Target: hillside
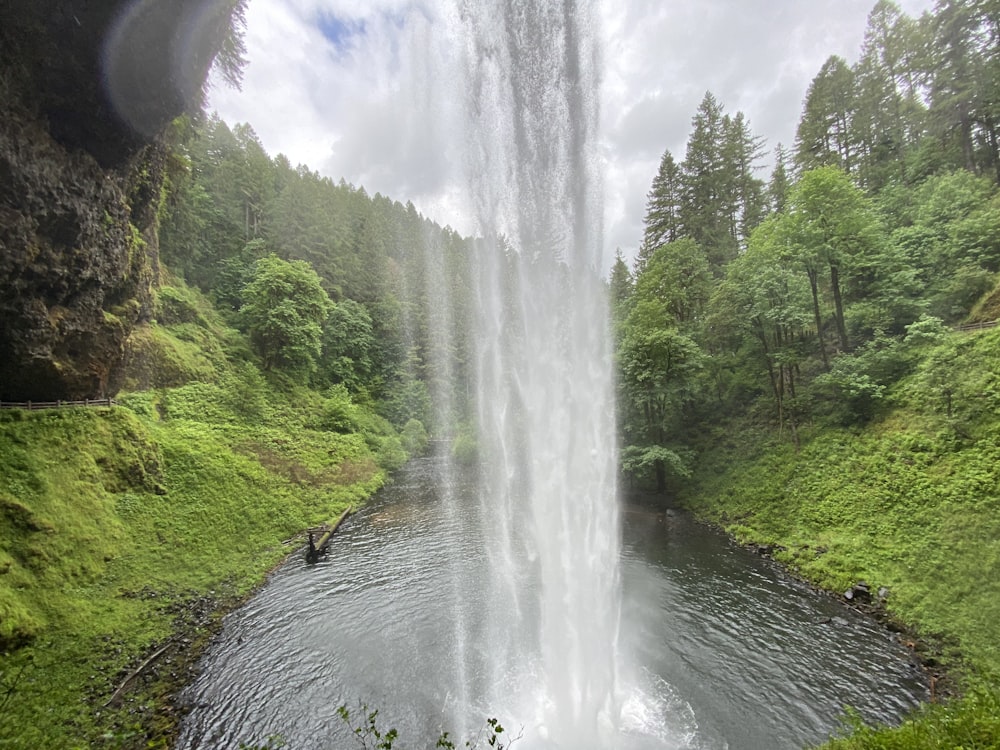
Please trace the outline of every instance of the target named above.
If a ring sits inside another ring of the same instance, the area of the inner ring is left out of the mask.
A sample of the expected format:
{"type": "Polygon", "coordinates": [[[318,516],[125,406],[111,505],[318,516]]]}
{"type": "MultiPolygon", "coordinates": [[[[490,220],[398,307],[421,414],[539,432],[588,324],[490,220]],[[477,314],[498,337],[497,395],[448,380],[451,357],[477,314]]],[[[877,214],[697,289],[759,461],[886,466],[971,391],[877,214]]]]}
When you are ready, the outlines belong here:
{"type": "Polygon", "coordinates": [[[154,319],[134,335],[125,383],[149,389],[122,392],[115,408],[0,412],[0,623],[3,651],[0,699],[0,742],[20,747],[145,747],[165,744],[176,716],[169,705],[170,693],[186,681],[191,662],[224,611],[260,582],[268,569],[302,545],[301,533],[366,500],[407,456],[389,423],[336,387],[322,394],[256,368],[245,337],[225,325],[204,298],[177,281],[158,290],[154,319]],[[113,707],[102,709],[128,671],[166,644],[170,647],[113,707]]]}
{"type": "Polygon", "coordinates": [[[701,451],[690,481],[679,492],[681,502],[701,516],[718,523],[742,542],[763,548],[802,577],[835,593],[866,581],[873,595],[924,661],[939,698],[956,689],[970,696],[893,735],[861,734],[844,747],[944,747],[958,736],[942,729],[948,725],[979,739],[964,747],[992,747],[1000,735],[998,682],[1000,671],[1000,583],[994,573],[1000,566],[1000,329],[969,333],[947,333],[921,346],[912,373],[895,384],[886,398],[892,405],[883,416],[864,426],[841,427],[819,423],[801,427],[799,449],[785,433],[744,418],[713,425],[699,440],[701,451]]]}

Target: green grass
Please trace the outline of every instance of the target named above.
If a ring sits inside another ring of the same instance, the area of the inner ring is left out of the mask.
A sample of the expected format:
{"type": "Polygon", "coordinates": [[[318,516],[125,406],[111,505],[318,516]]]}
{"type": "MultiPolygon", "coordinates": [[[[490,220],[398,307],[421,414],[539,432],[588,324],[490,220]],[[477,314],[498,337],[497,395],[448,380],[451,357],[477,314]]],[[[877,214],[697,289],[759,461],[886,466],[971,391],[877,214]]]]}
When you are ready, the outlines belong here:
{"type": "Polygon", "coordinates": [[[944,398],[937,398],[929,369],[933,356],[893,390],[893,409],[885,417],[863,428],[848,429],[815,424],[803,430],[802,450],[796,451],[787,439],[748,424],[723,424],[706,441],[692,482],[681,492],[682,501],[699,514],[721,524],[742,541],[774,546],[776,558],[816,585],[839,593],[860,580],[889,590],[886,606],[891,617],[911,628],[930,651],[926,654],[956,676],[972,697],[922,713],[894,735],[911,739],[876,744],[877,732],[859,734],[858,744],[837,744],[833,747],[1000,747],[1000,723],[983,720],[982,704],[996,705],[1000,679],[1000,387],[1000,332],[993,330],[961,339],[951,369],[952,415],[946,414],[944,398]],[[971,721],[993,744],[981,740],[932,742],[945,725],[963,726],[971,721]],[[926,728],[926,741],[916,738],[926,728]]]}
{"type": "Polygon", "coordinates": [[[962,700],[946,704],[930,704],[922,707],[899,727],[891,729],[866,727],[854,714],[848,721],[846,736],[834,740],[822,746],[828,750],[940,750],[944,748],[951,750],[994,750],[1000,746],[1000,691],[973,687],[962,700]]]}
{"type": "MultiPolygon", "coordinates": [[[[205,310],[187,309],[203,302],[185,289],[169,298],[175,322],[143,332],[134,344],[152,348],[137,354],[141,374],[153,372],[164,355],[176,359],[170,371],[183,383],[120,395],[120,408],[0,413],[0,747],[164,747],[175,723],[165,698],[186,679],[184,656],[171,654],[119,707],[101,708],[123,677],[154,649],[179,632],[192,641],[191,655],[208,637],[222,610],[250,592],[292,548],[281,541],[338,516],[346,507],[361,504],[384,483],[387,470],[406,457],[391,427],[362,406],[349,405],[358,429],[334,432],[322,428],[329,398],[276,377],[268,380],[252,365],[239,338],[205,310]]],[[[345,394],[339,393],[336,408],[344,408],[345,394]]]]}

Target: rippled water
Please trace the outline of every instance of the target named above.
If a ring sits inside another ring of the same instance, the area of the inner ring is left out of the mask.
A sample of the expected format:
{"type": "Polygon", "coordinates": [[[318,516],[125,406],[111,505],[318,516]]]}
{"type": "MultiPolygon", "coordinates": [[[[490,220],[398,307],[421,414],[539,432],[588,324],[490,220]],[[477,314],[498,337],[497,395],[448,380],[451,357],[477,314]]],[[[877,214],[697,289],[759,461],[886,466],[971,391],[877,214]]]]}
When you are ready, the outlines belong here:
{"type": "MultiPolygon", "coordinates": [[[[558,737],[547,737],[529,685],[513,683],[525,664],[511,669],[511,691],[506,705],[485,705],[496,677],[487,669],[496,624],[532,638],[534,612],[513,613],[505,601],[489,601],[483,593],[485,540],[463,507],[475,505],[471,483],[458,483],[454,504],[440,501],[440,463],[428,458],[413,463],[375,503],[351,519],[334,539],[328,559],[310,567],[296,554],[244,608],[228,617],[223,633],[203,661],[203,674],[184,696],[191,705],[177,748],[230,748],[278,734],[295,750],[358,746],[335,713],[339,705],[378,707],[385,726],[400,729],[402,747],[430,747],[442,729],[465,738],[490,715],[525,733],[517,748],[558,747],[558,737]]],[[[623,606],[619,644],[606,644],[615,654],[618,676],[617,726],[605,728],[592,746],[612,748],[793,748],[820,741],[836,730],[844,705],[855,705],[870,720],[892,721],[925,696],[925,688],[902,647],[877,625],[785,576],[773,566],[685,517],[633,510],[625,513],[622,568],[623,606]]]]}

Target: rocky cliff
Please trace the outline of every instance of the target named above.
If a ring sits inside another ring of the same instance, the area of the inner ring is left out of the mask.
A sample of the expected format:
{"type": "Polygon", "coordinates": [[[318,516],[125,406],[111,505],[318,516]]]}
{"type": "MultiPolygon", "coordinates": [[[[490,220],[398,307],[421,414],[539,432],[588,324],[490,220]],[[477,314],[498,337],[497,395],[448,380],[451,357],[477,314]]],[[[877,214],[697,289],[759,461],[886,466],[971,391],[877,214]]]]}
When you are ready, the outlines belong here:
{"type": "Polygon", "coordinates": [[[200,104],[200,94],[210,66],[231,35],[230,18],[239,0],[113,0],[97,3],[87,0],[40,3],[35,0],[8,0],[0,5],[0,400],[74,399],[113,395],[120,386],[125,345],[134,324],[149,315],[151,291],[157,265],[156,221],[167,154],[160,135],[174,118],[200,104]]]}

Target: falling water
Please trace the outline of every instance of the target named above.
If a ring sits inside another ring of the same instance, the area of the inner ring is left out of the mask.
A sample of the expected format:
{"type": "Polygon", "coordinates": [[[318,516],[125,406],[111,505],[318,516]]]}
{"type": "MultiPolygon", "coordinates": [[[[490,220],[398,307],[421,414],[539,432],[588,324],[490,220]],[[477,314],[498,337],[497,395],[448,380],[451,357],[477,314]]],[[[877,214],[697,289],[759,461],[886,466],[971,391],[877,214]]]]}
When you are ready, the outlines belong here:
{"type": "Polygon", "coordinates": [[[895,645],[860,617],[851,623],[834,603],[779,576],[757,558],[678,518],[659,521],[631,514],[623,551],[615,483],[615,426],[607,304],[601,279],[601,200],[595,144],[599,53],[590,4],[556,0],[440,1],[422,36],[428,100],[441,109],[476,225],[475,272],[460,293],[475,297],[475,315],[452,299],[456,249],[425,244],[424,268],[407,280],[434,305],[420,322],[432,332],[427,351],[438,434],[447,433],[474,400],[481,464],[475,488],[468,473],[438,455],[416,461],[342,533],[328,560],[308,568],[298,560],[282,568],[259,596],[233,616],[184,699],[190,704],[177,749],[229,747],[279,734],[295,747],[345,748],[356,739],[337,716],[336,705],[370,704],[410,747],[432,742],[443,729],[462,744],[492,715],[524,739],[514,747],[655,750],[798,747],[830,735],[844,702],[870,709],[871,720],[893,720],[924,693],[895,645]],[[452,343],[472,339],[475,372],[453,358],[452,343]]]}
{"type": "Polygon", "coordinates": [[[540,2],[464,3],[460,10],[465,77],[463,162],[479,236],[485,238],[477,257],[478,316],[475,321],[482,514],[489,541],[489,599],[497,612],[487,627],[487,693],[495,711],[503,707],[562,747],[598,746],[600,735],[615,723],[615,649],[618,621],[619,520],[616,502],[613,388],[606,299],[599,275],[602,243],[600,182],[596,166],[599,51],[589,5],[548,0],[540,2]]]}

